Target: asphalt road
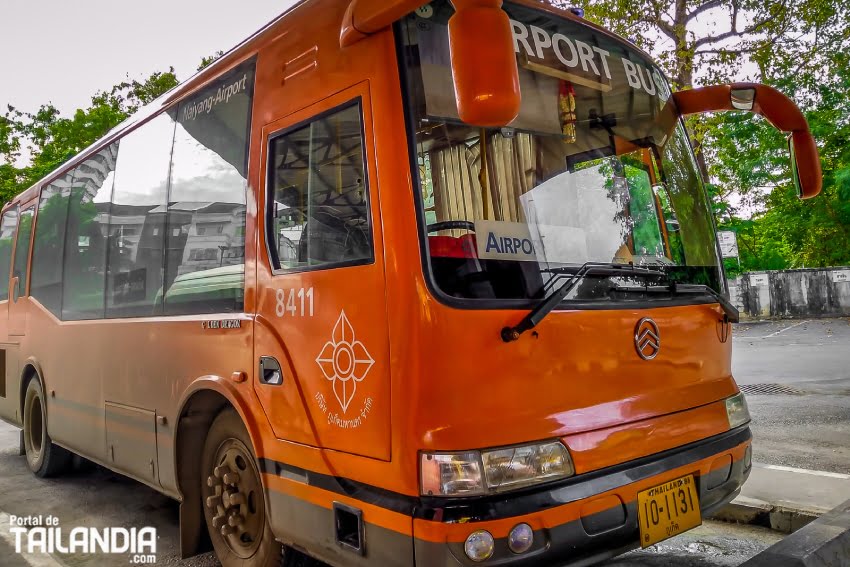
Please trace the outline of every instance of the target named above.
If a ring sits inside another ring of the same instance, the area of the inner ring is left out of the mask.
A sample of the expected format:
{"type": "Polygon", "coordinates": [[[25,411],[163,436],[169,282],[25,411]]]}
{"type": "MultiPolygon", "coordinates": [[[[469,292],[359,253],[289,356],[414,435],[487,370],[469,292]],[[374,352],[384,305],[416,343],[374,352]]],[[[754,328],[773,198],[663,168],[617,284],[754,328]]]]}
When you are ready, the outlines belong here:
{"type": "Polygon", "coordinates": [[[845,392],[850,391],[850,319],[788,320],[737,324],[733,331],[733,372],[739,384],[778,383],[782,384],[815,383],[833,383],[845,392]]]}
{"type": "Polygon", "coordinates": [[[17,554],[14,549],[15,537],[10,531],[9,516],[51,515],[56,517],[67,538],[67,532],[76,527],[114,528],[141,528],[150,526],[157,529],[156,565],[179,565],[187,567],[210,567],[220,564],[210,553],[185,562],[180,562],[177,527],[178,517],[178,503],[141,484],[88,463],[67,474],[55,479],[39,479],[30,472],[24,457],[18,455],[18,430],[0,421],[0,517],[4,520],[0,527],[0,565],[14,567],[91,567],[128,566],[133,558],[129,553],[112,556],[79,554],[71,556],[58,554],[52,557],[34,553],[26,557],[17,554]]]}
{"type": "Polygon", "coordinates": [[[805,321],[784,321],[738,325],[733,332],[733,372],[738,383],[746,394],[752,418],[751,428],[754,435],[754,461],[763,463],[842,473],[850,472],[850,319],[821,319],[805,321]],[[778,392],[770,394],[758,393],[767,391],[778,392]]]}

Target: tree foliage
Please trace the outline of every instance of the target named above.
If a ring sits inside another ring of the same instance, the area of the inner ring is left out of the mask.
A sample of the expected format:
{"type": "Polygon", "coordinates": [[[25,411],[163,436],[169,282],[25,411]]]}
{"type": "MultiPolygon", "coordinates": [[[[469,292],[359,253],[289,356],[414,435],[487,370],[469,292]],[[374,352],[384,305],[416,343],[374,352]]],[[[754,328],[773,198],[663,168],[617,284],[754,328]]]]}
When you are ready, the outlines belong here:
{"type": "Polygon", "coordinates": [[[207,67],[220,58],[224,55],[224,51],[219,50],[212,55],[203,57],[198,67],[197,66],[197,71],[200,71],[207,67]]]}
{"type": "Polygon", "coordinates": [[[737,230],[742,251],[742,266],[751,269],[768,269],[806,266],[813,267],[850,264],[850,42],[845,38],[837,47],[819,54],[812,64],[801,66],[789,59],[775,66],[776,75],[766,81],[793,97],[803,109],[819,148],[824,181],[822,195],[804,202],[797,198],[789,173],[789,156],[786,139],[764,120],[754,120],[748,114],[730,113],[714,116],[710,120],[707,136],[712,175],[720,183],[713,189],[719,225],[737,230]],[[737,206],[730,206],[731,196],[737,196],[742,203],[737,206]],[[747,220],[746,209],[760,211],[747,220]]]}
{"type": "MultiPolygon", "coordinates": [[[[713,81],[728,80],[740,72],[743,63],[751,61],[759,65],[769,64],[779,51],[817,52],[819,37],[827,28],[846,26],[848,0],[589,0],[584,7],[588,18],[627,38],[657,58],[665,68],[677,89],[691,88],[695,83],[695,69],[702,69],[702,75],[713,81]]],[[[568,0],[548,0],[552,4],[562,8],[577,4],[568,0]]]]}

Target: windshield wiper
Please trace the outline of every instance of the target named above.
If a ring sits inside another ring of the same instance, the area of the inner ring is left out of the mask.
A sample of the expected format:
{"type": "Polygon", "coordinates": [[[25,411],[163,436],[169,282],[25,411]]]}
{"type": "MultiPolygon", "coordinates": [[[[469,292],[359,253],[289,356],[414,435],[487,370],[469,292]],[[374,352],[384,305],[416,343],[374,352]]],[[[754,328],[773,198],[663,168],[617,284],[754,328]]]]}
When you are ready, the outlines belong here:
{"type": "Polygon", "coordinates": [[[738,309],[724,296],[707,285],[697,284],[684,284],[673,282],[667,286],[645,287],[627,287],[615,286],[610,289],[619,292],[644,293],[669,293],[673,295],[682,294],[703,294],[711,296],[720,305],[724,312],[724,322],[738,323],[740,318],[738,309]]]}
{"type": "Polygon", "coordinates": [[[533,328],[538,324],[554,309],[585,276],[592,274],[596,275],[619,276],[632,275],[662,277],[666,277],[665,272],[637,267],[632,264],[625,264],[586,262],[578,268],[566,267],[542,270],[544,272],[552,273],[562,277],[567,274],[571,274],[568,280],[549,295],[533,309],[515,326],[505,326],[501,331],[501,337],[504,342],[511,342],[519,339],[521,334],[533,328]]]}

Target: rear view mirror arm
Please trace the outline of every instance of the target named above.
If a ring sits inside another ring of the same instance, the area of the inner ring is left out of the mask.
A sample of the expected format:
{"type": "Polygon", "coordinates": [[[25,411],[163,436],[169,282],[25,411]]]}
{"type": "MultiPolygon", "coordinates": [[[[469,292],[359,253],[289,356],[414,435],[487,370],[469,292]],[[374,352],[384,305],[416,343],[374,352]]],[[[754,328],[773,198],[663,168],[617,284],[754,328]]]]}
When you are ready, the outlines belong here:
{"type": "Polygon", "coordinates": [[[816,144],[803,114],[793,101],[775,88],[766,85],[754,83],[733,83],[691,89],[674,93],[673,98],[680,116],[699,113],[719,111],[746,110],[762,115],[776,128],[788,134],[796,169],[794,181],[802,198],[810,198],[819,194],[822,184],[822,172],[816,144]]]}

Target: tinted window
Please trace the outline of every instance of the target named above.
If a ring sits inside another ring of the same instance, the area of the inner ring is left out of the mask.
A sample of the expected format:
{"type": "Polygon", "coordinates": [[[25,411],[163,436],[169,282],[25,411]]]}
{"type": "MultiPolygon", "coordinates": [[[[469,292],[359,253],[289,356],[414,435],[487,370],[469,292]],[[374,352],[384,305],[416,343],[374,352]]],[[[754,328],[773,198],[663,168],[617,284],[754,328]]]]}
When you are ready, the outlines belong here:
{"type": "Polygon", "coordinates": [[[27,267],[29,256],[32,226],[34,211],[34,207],[29,207],[21,213],[21,216],[16,240],[13,277],[17,277],[19,281],[18,288],[18,295],[25,295],[27,267]]]}
{"type": "Polygon", "coordinates": [[[0,221],[0,301],[8,299],[9,284],[10,276],[12,253],[18,216],[18,208],[16,207],[5,212],[0,221]]]}
{"type": "Polygon", "coordinates": [[[165,313],[198,313],[222,311],[242,311],[243,304],[246,206],[246,176],[248,139],[254,71],[252,63],[242,66],[224,76],[179,106],[172,161],[171,184],[169,196],[165,296],[165,313]]]}
{"type": "Polygon", "coordinates": [[[276,268],[307,268],[316,266],[361,263],[372,259],[372,242],[368,204],[368,194],[364,164],[362,124],[359,103],[318,118],[307,125],[276,137],[271,144],[269,168],[271,199],[268,209],[272,217],[268,223],[270,246],[276,268]]]}
{"type": "Polygon", "coordinates": [[[30,295],[58,317],[61,315],[62,289],[62,273],[65,231],[67,222],[68,206],[73,178],[73,172],[69,172],[42,189],[35,232],[30,290],[30,295]]]}
{"type": "Polygon", "coordinates": [[[64,294],[62,306],[62,318],[66,320],[101,318],[104,313],[104,294],[109,223],[109,205],[113,183],[118,146],[116,141],[80,164],[75,170],[70,195],[64,257],[64,294]]]}
{"type": "Polygon", "coordinates": [[[110,208],[109,237],[107,259],[106,317],[150,316],[161,313],[163,276],[163,252],[166,218],[166,197],[169,166],[175,124],[169,115],[163,114],[121,139],[115,174],[113,197],[110,208]]]}

